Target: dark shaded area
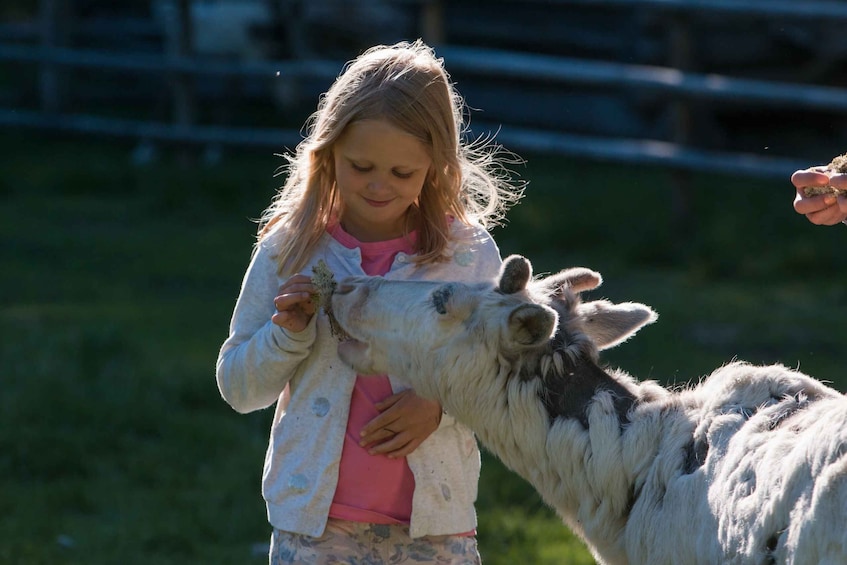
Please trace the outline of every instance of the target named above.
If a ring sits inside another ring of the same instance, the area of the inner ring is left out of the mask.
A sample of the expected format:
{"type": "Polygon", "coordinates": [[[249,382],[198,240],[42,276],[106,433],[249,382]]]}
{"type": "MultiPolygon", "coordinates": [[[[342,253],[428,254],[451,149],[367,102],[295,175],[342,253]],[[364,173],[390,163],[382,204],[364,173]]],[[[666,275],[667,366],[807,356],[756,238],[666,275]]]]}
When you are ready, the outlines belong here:
{"type": "MultiPolygon", "coordinates": [[[[431,36],[471,109],[472,136],[499,131],[498,139],[527,160],[514,171],[529,182],[528,195],[494,234],[504,256],[517,252],[531,259],[537,275],[580,264],[601,271],[606,282],[592,295],[644,302],[659,311],[660,321],[603,357],[639,377],[672,385],[697,379],[735,356],[756,363],[783,362],[843,388],[847,255],[843,253],[844,226],[816,227],[794,213],[785,160],[769,174],[728,173],[706,158],[682,169],[668,165],[675,143],[701,151],[748,152],[811,164],[827,161],[847,146],[844,110],[689,96],[683,101],[656,83],[637,88],[614,68],[600,83],[529,77],[525,61],[586,76],[598,64],[668,66],[700,74],[826,87],[845,87],[844,21],[700,14],[690,18],[659,9],[549,1],[441,2],[440,24],[432,25],[429,1],[389,1],[398,19],[379,29],[341,9],[319,18],[321,2],[233,2],[269,14],[253,24],[233,15],[181,20],[197,43],[173,32],[175,1],[7,0],[0,7],[0,148],[4,157],[0,186],[0,382],[0,562],[108,564],[263,563],[269,533],[259,487],[271,412],[236,415],[215,388],[213,366],[255,238],[255,220],[283,180],[273,176],[300,137],[300,127],[345,61],[372,43],[431,36]],[[510,60],[503,53],[521,53],[514,75],[484,69],[510,60]],[[645,145],[598,146],[596,139],[661,141],[645,145]]],[[[479,503],[480,543],[486,563],[592,563],[591,558],[527,486],[485,453],[479,503]]],[[[549,410],[571,412],[588,391],[563,389],[549,410]]],[[[704,446],[691,444],[689,468],[702,462],[704,446]]],[[[349,11],[370,2],[342,2],[349,11]]]]}

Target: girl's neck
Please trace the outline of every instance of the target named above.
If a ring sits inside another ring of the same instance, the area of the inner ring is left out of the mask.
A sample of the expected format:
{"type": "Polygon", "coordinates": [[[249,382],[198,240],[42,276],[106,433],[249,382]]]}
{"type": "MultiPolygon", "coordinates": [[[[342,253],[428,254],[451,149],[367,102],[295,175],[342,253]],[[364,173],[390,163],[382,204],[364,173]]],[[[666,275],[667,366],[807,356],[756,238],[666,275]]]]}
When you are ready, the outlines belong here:
{"type": "Polygon", "coordinates": [[[338,220],[338,223],[345,232],[361,242],[368,243],[386,241],[400,238],[409,235],[409,233],[417,229],[419,215],[416,210],[410,209],[404,216],[396,226],[377,226],[366,224],[352,224],[346,221],[342,218],[338,220]]]}

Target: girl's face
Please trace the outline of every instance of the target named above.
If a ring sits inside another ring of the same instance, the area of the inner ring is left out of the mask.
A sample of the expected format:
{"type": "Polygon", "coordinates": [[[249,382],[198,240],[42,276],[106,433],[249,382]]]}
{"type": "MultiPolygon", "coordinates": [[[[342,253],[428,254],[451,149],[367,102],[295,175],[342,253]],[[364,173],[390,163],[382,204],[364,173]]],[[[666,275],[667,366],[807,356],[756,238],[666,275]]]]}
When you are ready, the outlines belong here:
{"type": "Polygon", "coordinates": [[[403,235],[404,215],[412,204],[418,199],[432,161],[425,145],[416,138],[384,120],[360,120],[349,125],[333,147],[337,188],[343,204],[341,222],[343,229],[359,240],[365,242],[392,239],[403,235]]]}

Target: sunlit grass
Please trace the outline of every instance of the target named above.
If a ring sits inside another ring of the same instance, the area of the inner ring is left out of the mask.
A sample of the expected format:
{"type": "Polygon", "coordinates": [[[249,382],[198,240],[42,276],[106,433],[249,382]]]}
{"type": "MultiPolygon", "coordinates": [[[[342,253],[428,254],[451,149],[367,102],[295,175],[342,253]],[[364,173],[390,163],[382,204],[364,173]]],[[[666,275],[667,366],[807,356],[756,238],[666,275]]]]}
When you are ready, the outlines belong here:
{"type": "MultiPolygon", "coordinates": [[[[272,155],[234,155],[215,167],[182,168],[169,161],[141,168],[130,165],[129,148],[107,143],[51,142],[37,137],[13,141],[0,138],[8,164],[0,181],[0,333],[0,493],[0,563],[140,564],[262,563],[269,530],[258,486],[271,413],[237,415],[220,399],[214,381],[214,363],[250,252],[257,218],[279,181],[272,176],[280,160],[272,155]]],[[[797,366],[844,389],[843,316],[847,299],[843,225],[830,229],[810,226],[790,210],[791,195],[784,187],[716,178],[698,179],[696,225],[682,235],[675,230],[667,201],[671,185],[667,174],[654,170],[626,170],[558,159],[529,157],[523,176],[531,181],[526,201],[513,211],[509,227],[494,232],[504,253],[523,252],[541,273],[580,263],[602,271],[606,283],[593,295],[646,302],[660,312],[660,321],[605,357],[640,377],[678,383],[697,378],[734,357],[797,366]]],[[[526,484],[485,453],[478,508],[480,549],[487,564],[593,563],[585,548],[526,484]]]]}

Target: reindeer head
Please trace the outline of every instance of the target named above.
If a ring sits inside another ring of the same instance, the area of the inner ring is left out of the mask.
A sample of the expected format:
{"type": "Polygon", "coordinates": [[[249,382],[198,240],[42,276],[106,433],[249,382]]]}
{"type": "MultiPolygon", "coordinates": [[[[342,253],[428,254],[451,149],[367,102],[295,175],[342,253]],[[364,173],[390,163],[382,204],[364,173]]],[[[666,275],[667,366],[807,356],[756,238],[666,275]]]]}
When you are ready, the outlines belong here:
{"type": "Polygon", "coordinates": [[[584,268],[574,268],[534,281],[530,262],[521,256],[510,256],[504,263],[497,280],[485,283],[390,281],[376,277],[353,277],[341,281],[332,297],[332,307],[339,324],[352,338],[339,344],[339,356],[361,374],[389,373],[408,380],[419,391],[429,389],[434,378],[466,379],[498,369],[498,364],[518,362],[521,358],[541,356],[552,347],[574,347],[574,354],[596,355],[596,351],[622,342],[644,325],[655,320],[656,314],[645,305],[631,303],[618,305],[605,301],[581,302],[578,293],[598,287],[603,280],[598,273],[584,268]]]}

